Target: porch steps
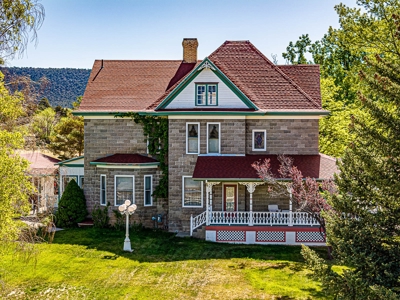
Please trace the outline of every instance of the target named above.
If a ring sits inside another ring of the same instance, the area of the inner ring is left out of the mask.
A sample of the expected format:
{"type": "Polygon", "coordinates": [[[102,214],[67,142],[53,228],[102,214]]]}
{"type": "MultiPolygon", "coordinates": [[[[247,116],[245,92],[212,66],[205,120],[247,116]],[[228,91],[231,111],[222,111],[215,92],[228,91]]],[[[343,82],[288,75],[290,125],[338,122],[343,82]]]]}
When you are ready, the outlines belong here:
{"type": "Polygon", "coordinates": [[[205,237],[205,226],[203,226],[196,228],[193,232],[192,237],[199,239],[203,239],[204,241],[205,237]]]}
{"type": "Polygon", "coordinates": [[[190,237],[190,232],[178,232],[176,235],[176,237],[183,237],[181,238],[186,237],[190,237]]]}

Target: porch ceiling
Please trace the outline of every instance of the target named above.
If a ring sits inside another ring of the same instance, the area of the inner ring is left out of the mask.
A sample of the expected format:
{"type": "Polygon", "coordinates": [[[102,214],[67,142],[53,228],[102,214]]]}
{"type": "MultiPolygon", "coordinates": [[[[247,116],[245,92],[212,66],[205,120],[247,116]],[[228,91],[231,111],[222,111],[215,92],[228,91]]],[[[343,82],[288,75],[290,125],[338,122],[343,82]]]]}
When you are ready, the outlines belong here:
{"type": "MultiPolygon", "coordinates": [[[[280,178],[278,170],[280,165],[278,159],[278,155],[247,155],[245,156],[199,156],[193,174],[192,178],[196,180],[208,180],[241,181],[256,181],[260,180],[256,171],[251,165],[257,161],[263,161],[270,158],[271,170],[276,178],[280,178]]],[[[287,155],[294,159],[294,164],[302,173],[304,177],[308,177],[320,179],[331,178],[337,171],[335,158],[327,159],[327,155],[319,154],[317,155],[287,155]]]]}

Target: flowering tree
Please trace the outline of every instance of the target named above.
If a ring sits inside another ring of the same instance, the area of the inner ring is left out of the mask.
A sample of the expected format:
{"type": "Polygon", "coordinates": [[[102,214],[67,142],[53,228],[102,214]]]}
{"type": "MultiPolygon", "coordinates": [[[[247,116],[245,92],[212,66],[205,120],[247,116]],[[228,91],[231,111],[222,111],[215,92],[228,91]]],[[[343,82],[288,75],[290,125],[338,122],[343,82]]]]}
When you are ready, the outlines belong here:
{"type": "Polygon", "coordinates": [[[308,177],[304,179],[300,170],[295,166],[293,166],[293,159],[283,155],[279,155],[278,158],[280,165],[278,171],[281,178],[274,177],[271,167],[270,160],[266,159],[262,162],[259,161],[252,164],[259,176],[263,181],[268,182],[271,187],[269,190],[280,189],[284,187],[292,193],[292,202],[295,206],[296,210],[306,212],[313,218],[319,222],[321,235],[325,238],[326,227],[323,213],[332,209],[326,200],[326,194],[331,194],[336,193],[336,187],[332,180],[325,180],[321,183],[318,182],[313,178],[308,177]],[[290,180],[289,182],[285,180],[290,180]]]}

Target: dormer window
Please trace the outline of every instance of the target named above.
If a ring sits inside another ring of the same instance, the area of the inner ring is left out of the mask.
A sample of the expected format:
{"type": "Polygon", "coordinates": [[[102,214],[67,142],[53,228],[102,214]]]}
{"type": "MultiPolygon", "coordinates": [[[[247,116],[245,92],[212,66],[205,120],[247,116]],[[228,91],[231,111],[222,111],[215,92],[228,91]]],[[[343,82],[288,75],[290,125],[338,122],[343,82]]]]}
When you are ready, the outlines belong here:
{"type": "Polygon", "coordinates": [[[196,86],[196,105],[199,106],[217,106],[218,104],[217,92],[218,88],[216,83],[197,83],[196,86]]]}

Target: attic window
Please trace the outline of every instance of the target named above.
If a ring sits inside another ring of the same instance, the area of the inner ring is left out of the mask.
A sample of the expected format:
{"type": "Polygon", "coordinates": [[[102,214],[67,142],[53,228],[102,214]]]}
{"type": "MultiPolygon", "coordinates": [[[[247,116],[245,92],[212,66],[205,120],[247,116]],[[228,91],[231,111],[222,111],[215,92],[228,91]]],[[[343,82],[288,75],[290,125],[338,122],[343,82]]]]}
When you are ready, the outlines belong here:
{"type": "Polygon", "coordinates": [[[199,106],[217,106],[218,104],[217,91],[218,93],[218,87],[216,83],[200,83],[196,84],[196,105],[199,106]]]}

